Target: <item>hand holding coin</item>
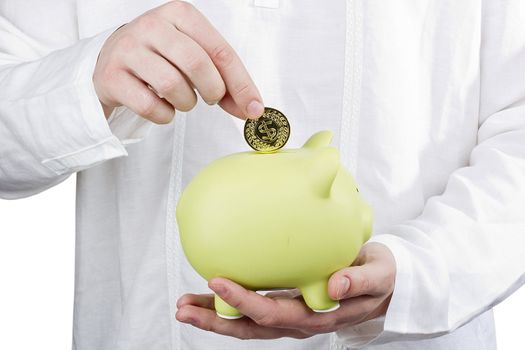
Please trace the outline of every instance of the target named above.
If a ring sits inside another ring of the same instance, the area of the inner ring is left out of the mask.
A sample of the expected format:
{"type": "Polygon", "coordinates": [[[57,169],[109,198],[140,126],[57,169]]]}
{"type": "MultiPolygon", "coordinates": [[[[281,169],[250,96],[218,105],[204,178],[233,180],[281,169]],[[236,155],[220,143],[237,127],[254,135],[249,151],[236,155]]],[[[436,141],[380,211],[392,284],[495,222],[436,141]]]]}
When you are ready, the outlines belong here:
{"type": "Polygon", "coordinates": [[[290,126],[287,119],[283,113],[273,108],[265,107],[265,110],[262,116],[255,120],[251,119],[246,120],[244,130],[245,139],[251,148],[261,153],[270,153],[275,152],[284,146],[288,140],[290,133],[290,126]]]}
{"type": "Polygon", "coordinates": [[[214,27],[201,12],[188,2],[175,0],[170,1],[139,16],[110,35],[102,47],[94,70],[93,81],[96,93],[107,118],[115,107],[124,105],[140,116],[160,124],[168,123],[174,118],[175,110],[190,111],[197,102],[196,91],[207,104],[217,104],[227,112],[240,118],[256,118],[262,114],[264,107],[258,90],[241,60],[232,47],[214,27]]]}

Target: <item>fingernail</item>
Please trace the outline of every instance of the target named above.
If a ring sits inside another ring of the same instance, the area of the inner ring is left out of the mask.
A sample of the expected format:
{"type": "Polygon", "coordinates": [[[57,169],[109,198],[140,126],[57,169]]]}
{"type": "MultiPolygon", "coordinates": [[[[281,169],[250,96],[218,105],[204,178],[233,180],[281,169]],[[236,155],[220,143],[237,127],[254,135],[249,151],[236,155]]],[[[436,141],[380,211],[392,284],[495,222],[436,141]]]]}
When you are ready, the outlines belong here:
{"type": "Polygon", "coordinates": [[[257,118],[261,116],[264,112],[264,107],[259,101],[255,100],[253,100],[248,104],[247,109],[247,116],[250,118],[257,118]]]}
{"type": "Polygon", "coordinates": [[[339,284],[339,288],[337,294],[337,299],[341,299],[347,292],[349,288],[350,284],[350,280],[346,277],[343,277],[340,282],[339,284]]]}
{"type": "Polygon", "coordinates": [[[221,101],[220,100],[218,101],[206,101],[206,103],[210,106],[212,106],[217,104],[221,101]]]}

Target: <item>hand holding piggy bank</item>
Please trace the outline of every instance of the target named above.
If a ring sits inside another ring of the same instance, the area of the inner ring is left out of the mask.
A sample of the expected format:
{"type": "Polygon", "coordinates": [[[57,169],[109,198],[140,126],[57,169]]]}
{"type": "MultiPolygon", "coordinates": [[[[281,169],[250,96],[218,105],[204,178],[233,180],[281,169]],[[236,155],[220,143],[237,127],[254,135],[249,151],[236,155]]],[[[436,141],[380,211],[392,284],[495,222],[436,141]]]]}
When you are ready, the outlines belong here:
{"type": "MultiPolygon", "coordinates": [[[[234,154],[215,161],[198,173],[185,190],[177,207],[177,217],[183,249],[190,263],[200,275],[209,280],[215,277],[225,277],[251,290],[282,288],[299,288],[308,307],[317,312],[328,312],[338,308],[339,304],[328,296],[327,283],[332,273],[351,264],[356,257],[363,243],[371,236],[372,211],[360,196],[354,179],[340,164],[338,151],[329,145],[332,135],[328,130],[314,134],[300,149],[290,149],[268,154],[249,152],[234,154]]],[[[225,318],[239,318],[239,312],[215,295],[215,309],[218,315],[225,318]]]]}

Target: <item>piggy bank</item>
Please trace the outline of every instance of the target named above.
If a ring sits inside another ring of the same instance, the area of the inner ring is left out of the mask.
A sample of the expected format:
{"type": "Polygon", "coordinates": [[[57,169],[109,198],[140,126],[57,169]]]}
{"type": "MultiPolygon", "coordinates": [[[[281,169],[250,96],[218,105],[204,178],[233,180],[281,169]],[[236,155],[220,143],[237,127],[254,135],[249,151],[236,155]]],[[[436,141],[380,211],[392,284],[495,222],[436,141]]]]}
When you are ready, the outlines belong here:
{"type": "MultiPolygon", "coordinates": [[[[317,312],[328,312],[338,308],[340,304],[329,297],[327,289],[328,280],[332,273],[351,264],[356,257],[363,243],[371,236],[372,212],[360,195],[354,179],[341,165],[337,149],[330,146],[332,135],[331,131],[322,131],[312,135],[302,148],[281,150],[270,154],[251,152],[233,154],[214,161],[195,176],[184,191],[177,206],[176,213],[183,250],[193,268],[207,280],[217,277],[227,278],[251,290],[261,290],[289,288],[299,288],[308,307],[317,312]]],[[[215,308],[218,315],[224,318],[236,318],[241,316],[237,310],[215,295],[215,308]]]]}

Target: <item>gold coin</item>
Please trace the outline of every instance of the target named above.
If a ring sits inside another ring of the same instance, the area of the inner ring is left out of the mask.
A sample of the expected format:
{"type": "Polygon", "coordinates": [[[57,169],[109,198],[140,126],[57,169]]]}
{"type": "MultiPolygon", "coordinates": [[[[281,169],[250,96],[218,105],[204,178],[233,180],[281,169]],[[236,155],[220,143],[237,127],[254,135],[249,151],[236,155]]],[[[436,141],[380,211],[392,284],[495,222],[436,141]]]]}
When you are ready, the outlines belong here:
{"type": "Polygon", "coordinates": [[[269,153],[274,152],[283,147],[288,140],[290,133],[290,125],[287,119],[283,113],[273,108],[265,107],[265,110],[262,116],[257,119],[247,119],[244,128],[244,133],[245,139],[251,148],[262,153],[269,153]]]}

